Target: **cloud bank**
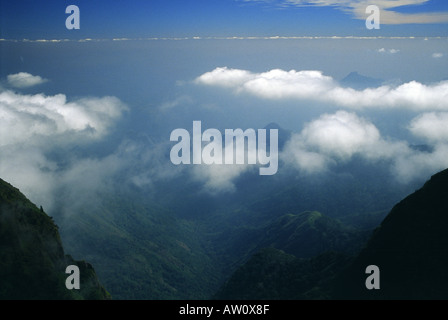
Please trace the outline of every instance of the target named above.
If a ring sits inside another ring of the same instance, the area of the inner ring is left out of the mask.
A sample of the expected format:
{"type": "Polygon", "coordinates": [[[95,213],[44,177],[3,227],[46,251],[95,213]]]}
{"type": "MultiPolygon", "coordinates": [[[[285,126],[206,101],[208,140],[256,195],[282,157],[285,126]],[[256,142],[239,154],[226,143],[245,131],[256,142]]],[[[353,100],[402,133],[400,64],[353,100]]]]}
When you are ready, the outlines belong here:
{"type": "Polygon", "coordinates": [[[195,83],[211,86],[230,88],[236,93],[247,93],[261,98],[275,100],[285,99],[308,100],[329,103],[333,105],[355,109],[372,108],[393,108],[410,109],[420,111],[428,111],[433,110],[437,111],[448,110],[448,81],[444,81],[431,85],[427,85],[413,81],[394,87],[386,85],[375,88],[368,88],[364,90],[357,90],[340,86],[332,77],[324,75],[321,71],[311,70],[300,71],[292,70],[288,71],[276,69],[260,73],[254,73],[244,70],[232,69],[225,67],[219,67],[211,71],[203,74],[196,79],[195,83]]]}
{"type": "MultiPolygon", "coordinates": [[[[194,80],[197,85],[219,87],[229,90],[236,95],[248,94],[262,99],[274,101],[292,100],[318,102],[324,103],[332,108],[337,107],[347,109],[325,114],[305,124],[301,132],[293,134],[280,155],[280,159],[283,164],[309,174],[327,171],[339,164],[346,163],[356,157],[372,163],[379,162],[388,163],[391,170],[398,180],[405,183],[448,167],[448,132],[447,128],[448,118],[448,80],[429,85],[413,81],[396,86],[387,85],[359,90],[343,87],[333,78],[315,70],[291,71],[276,69],[259,73],[224,67],[220,67],[201,75],[194,80]],[[378,128],[367,119],[359,116],[354,112],[372,108],[378,112],[389,110],[411,110],[418,114],[407,126],[410,134],[431,148],[431,152],[419,150],[411,145],[408,141],[396,140],[383,136],[378,128]]],[[[236,174],[226,177],[235,180],[236,174]]],[[[298,104],[299,109],[304,104],[298,104]]]]}
{"type": "Polygon", "coordinates": [[[107,134],[108,130],[127,108],[116,97],[86,98],[74,101],[67,101],[66,95],[60,94],[48,97],[42,94],[24,95],[7,90],[0,93],[0,146],[21,143],[46,145],[51,139],[52,143],[59,139],[63,144],[70,140],[78,143],[85,140],[98,139],[107,134]]]}
{"type": "Polygon", "coordinates": [[[333,114],[325,114],[307,124],[301,132],[293,135],[287,143],[281,156],[286,163],[304,172],[311,173],[326,171],[332,166],[349,161],[356,156],[370,162],[386,161],[390,164],[391,170],[398,180],[405,183],[413,179],[430,174],[448,167],[448,132],[445,125],[448,115],[430,113],[419,116],[412,120],[409,128],[412,133],[423,138],[428,142],[436,142],[433,152],[424,152],[413,149],[406,141],[397,141],[383,137],[375,125],[367,120],[351,112],[343,111],[338,111],[333,114]]]}

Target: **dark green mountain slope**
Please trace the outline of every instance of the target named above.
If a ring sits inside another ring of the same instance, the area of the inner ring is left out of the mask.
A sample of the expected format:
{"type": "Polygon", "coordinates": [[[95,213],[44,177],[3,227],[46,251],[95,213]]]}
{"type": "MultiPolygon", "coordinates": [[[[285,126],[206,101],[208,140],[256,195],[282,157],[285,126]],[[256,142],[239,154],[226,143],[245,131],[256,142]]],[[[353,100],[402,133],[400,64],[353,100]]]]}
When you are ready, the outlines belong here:
{"type": "Polygon", "coordinates": [[[261,250],[250,258],[249,261],[236,270],[232,276],[227,282],[217,293],[214,298],[218,300],[247,299],[247,300],[262,299],[299,300],[308,299],[328,299],[330,293],[328,284],[340,270],[348,264],[349,257],[345,255],[333,252],[328,252],[311,259],[301,259],[274,248],[267,248],[261,250]]]}
{"type": "MultiPolygon", "coordinates": [[[[448,299],[448,274],[446,270],[448,263],[448,169],[435,175],[420,189],[407,197],[396,205],[374,232],[364,248],[352,258],[341,254],[328,252],[309,259],[302,259],[275,249],[263,250],[254,255],[234,273],[216,295],[216,299],[396,299],[448,299]],[[368,290],[365,283],[368,276],[365,272],[368,265],[377,265],[380,270],[380,290],[368,290]]],[[[303,244],[312,244],[313,233],[308,233],[301,225],[310,225],[309,220],[319,216],[315,213],[308,213],[308,222],[295,224],[292,228],[287,221],[302,221],[304,216],[292,218],[284,217],[286,223],[277,224],[272,231],[278,241],[273,241],[267,237],[266,241],[287,248],[291,254],[290,243],[285,239],[290,239],[292,229],[302,230],[297,235],[303,244]]],[[[331,243],[333,238],[327,235],[323,238],[331,243]]],[[[320,228],[322,235],[327,233],[326,229],[320,228]]]]}
{"type": "Polygon", "coordinates": [[[336,298],[371,299],[448,299],[448,170],[444,170],[434,176],[419,190],[405,198],[395,206],[374,233],[367,246],[360,254],[351,266],[341,275],[336,283],[335,294],[336,298]],[[366,275],[365,268],[369,265],[377,265],[380,270],[380,290],[367,290],[365,286],[366,275]]]}
{"type": "MultiPolygon", "coordinates": [[[[297,214],[288,214],[281,217],[262,230],[258,235],[258,245],[251,251],[253,255],[243,264],[234,273],[218,292],[215,296],[216,299],[314,299],[327,298],[330,291],[328,284],[333,278],[337,272],[347,265],[350,255],[359,251],[367,239],[369,233],[365,231],[361,232],[344,226],[337,220],[328,217],[316,211],[308,212],[297,214]]],[[[255,241],[254,235],[250,241],[255,241]]]]}
{"type": "Polygon", "coordinates": [[[200,237],[205,231],[198,228],[193,222],[175,217],[173,213],[159,206],[150,200],[129,191],[122,191],[113,196],[101,196],[96,206],[82,209],[69,216],[55,216],[56,221],[60,221],[62,238],[67,249],[75,256],[85,257],[95,265],[98,274],[114,299],[143,299],[147,300],[168,299],[206,299],[216,290],[217,275],[216,268],[210,261],[200,237]]]}
{"type": "Polygon", "coordinates": [[[33,204],[17,189],[0,179],[0,299],[93,299],[109,299],[109,295],[100,284],[91,265],[83,261],[74,261],[70,256],[65,255],[57,227],[51,218],[33,204]],[[80,290],[68,290],[65,285],[66,278],[70,276],[64,272],[68,265],[77,265],[80,270],[80,290]]]}
{"type": "Polygon", "coordinates": [[[326,216],[316,211],[309,211],[298,214],[288,214],[281,217],[266,228],[265,228],[260,242],[257,248],[272,247],[282,250],[299,258],[311,258],[326,251],[353,252],[361,248],[361,245],[367,240],[366,233],[358,232],[354,229],[342,225],[339,221],[326,216]]]}

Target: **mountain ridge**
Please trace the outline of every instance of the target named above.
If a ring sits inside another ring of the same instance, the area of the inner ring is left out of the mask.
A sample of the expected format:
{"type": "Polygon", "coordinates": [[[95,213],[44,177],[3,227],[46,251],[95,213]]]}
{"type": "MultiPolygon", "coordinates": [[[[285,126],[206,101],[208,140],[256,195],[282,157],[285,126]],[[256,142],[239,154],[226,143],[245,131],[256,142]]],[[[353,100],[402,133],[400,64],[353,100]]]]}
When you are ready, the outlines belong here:
{"type": "Polygon", "coordinates": [[[13,300],[102,300],[111,298],[109,294],[100,283],[92,266],[88,262],[75,260],[69,255],[65,254],[58,228],[51,217],[46,214],[40,206],[40,210],[17,189],[0,178],[0,277],[2,281],[0,285],[0,299],[13,300]],[[80,289],[70,290],[66,288],[65,282],[69,274],[64,273],[68,265],[76,265],[80,272],[80,289]]]}
{"type": "Polygon", "coordinates": [[[215,299],[250,299],[254,297],[265,299],[310,299],[363,300],[448,299],[448,276],[445,269],[448,264],[448,182],[448,168],[434,175],[420,188],[397,203],[374,231],[359,253],[349,256],[336,252],[329,251],[307,259],[297,257],[277,248],[270,247],[260,250],[239,267],[220,289],[216,292],[215,299]],[[377,265],[380,271],[380,290],[370,290],[366,288],[366,268],[371,265],[377,265]]]}

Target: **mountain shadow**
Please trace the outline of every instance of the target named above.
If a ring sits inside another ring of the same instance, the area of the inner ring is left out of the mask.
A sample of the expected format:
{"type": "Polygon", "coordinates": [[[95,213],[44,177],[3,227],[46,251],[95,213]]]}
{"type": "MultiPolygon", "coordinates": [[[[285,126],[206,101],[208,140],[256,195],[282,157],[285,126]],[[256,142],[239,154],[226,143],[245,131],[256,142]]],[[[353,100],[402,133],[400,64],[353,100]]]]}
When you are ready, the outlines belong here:
{"type": "Polygon", "coordinates": [[[423,187],[407,197],[395,206],[381,224],[374,232],[366,247],[355,260],[338,278],[334,285],[334,297],[342,299],[444,299],[448,299],[448,275],[447,271],[448,259],[448,169],[432,176],[430,180],[425,183],[423,187]],[[367,290],[365,283],[368,276],[365,272],[368,265],[377,265],[380,271],[380,289],[367,290]]]}
{"type": "Polygon", "coordinates": [[[101,285],[92,266],[84,261],[76,261],[70,256],[65,254],[57,227],[53,220],[43,210],[41,206],[40,210],[32,203],[17,189],[0,179],[0,300],[89,300],[110,299],[110,295],[101,285]],[[78,266],[80,273],[80,289],[67,290],[65,283],[70,274],[65,274],[66,266],[73,265],[78,266]]]}

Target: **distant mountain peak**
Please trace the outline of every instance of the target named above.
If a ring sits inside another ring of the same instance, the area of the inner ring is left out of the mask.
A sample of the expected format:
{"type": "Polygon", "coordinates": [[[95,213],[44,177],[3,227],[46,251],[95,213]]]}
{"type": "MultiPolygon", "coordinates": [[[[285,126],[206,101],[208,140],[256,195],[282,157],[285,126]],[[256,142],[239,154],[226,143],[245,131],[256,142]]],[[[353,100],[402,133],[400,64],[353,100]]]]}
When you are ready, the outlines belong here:
{"type": "Polygon", "coordinates": [[[264,129],[284,129],[277,123],[275,122],[271,122],[265,126],[264,129]]]}
{"type": "Polygon", "coordinates": [[[352,71],[344,78],[340,81],[340,84],[344,86],[353,88],[354,89],[365,89],[371,87],[379,87],[384,81],[384,80],[366,76],[361,74],[356,71],[352,71]]]}
{"type": "MultiPolygon", "coordinates": [[[[290,139],[291,135],[291,131],[288,130],[281,127],[278,123],[274,122],[271,122],[265,126],[264,129],[268,130],[277,129],[278,131],[278,145],[279,149],[282,149],[286,142],[290,139]]],[[[267,138],[267,142],[269,145],[270,141],[270,135],[268,135],[267,138]]]]}

